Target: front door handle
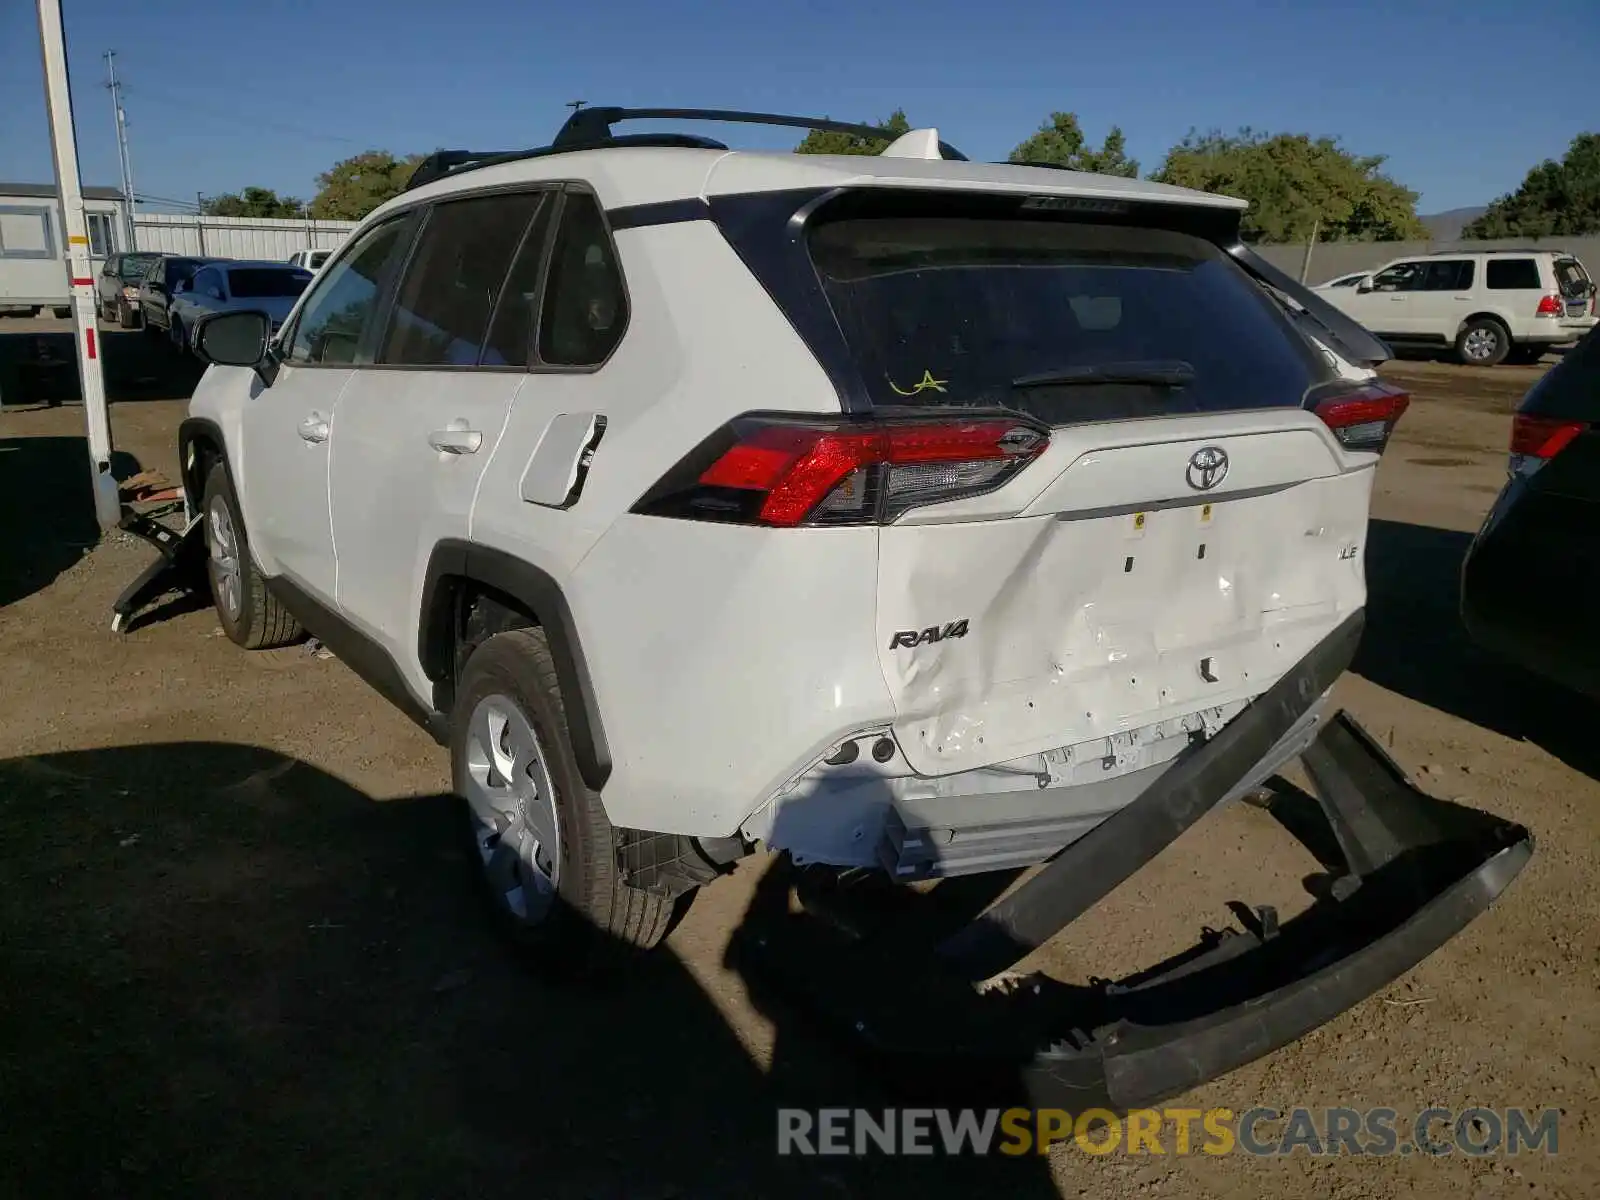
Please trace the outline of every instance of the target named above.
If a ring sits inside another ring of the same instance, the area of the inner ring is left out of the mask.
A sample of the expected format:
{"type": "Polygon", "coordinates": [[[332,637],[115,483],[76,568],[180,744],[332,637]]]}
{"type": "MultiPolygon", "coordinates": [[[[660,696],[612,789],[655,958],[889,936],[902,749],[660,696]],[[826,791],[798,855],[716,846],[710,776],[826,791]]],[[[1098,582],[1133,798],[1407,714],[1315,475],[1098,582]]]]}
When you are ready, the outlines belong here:
{"type": "Polygon", "coordinates": [[[299,436],[308,443],[322,443],[328,441],[330,430],[329,422],[318,413],[314,412],[299,424],[298,429],[299,436]]]}
{"type": "Polygon", "coordinates": [[[445,428],[433,431],[428,438],[429,444],[435,449],[445,453],[456,454],[470,454],[478,452],[483,442],[483,434],[478,430],[467,428],[464,421],[455,421],[445,428]]]}

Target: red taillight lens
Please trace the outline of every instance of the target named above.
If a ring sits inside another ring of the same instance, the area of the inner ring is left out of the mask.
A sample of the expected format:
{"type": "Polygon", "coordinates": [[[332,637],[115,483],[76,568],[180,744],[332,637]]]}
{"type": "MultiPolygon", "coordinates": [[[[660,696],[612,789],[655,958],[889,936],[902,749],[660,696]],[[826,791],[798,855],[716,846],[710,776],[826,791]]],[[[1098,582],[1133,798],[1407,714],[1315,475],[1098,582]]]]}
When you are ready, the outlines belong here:
{"type": "Polygon", "coordinates": [[[1316,403],[1314,411],[1328,425],[1342,445],[1351,450],[1382,452],[1396,424],[1409,405],[1409,394],[1385,383],[1372,383],[1348,392],[1326,398],[1316,403]]]}
{"type": "Polygon", "coordinates": [[[734,422],[720,452],[684,486],[673,486],[670,477],[642,500],[635,511],[790,527],[805,524],[860,524],[892,521],[912,508],[992,491],[1016,475],[1048,446],[1049,432],[1025,422],[1007,418],[944,419],[867,422],[812,422],[783,418],[749,418],[734,422]]]}
{"type": "Polygon", "coordinates": [[[1561,316],[1564,312],[1564,305],[1561,297],[1557,295],[1548,295],[1541,297],[1536,310],[1537,316],[1561,316]]]}
{"type": "Polygon", "coordinates": [[[1584,430],[1584,423],[1518,414],[1513,418],[1510,449],[1511,455],[1521,455],[1544,460],[1552,459],[1584,430]]]}

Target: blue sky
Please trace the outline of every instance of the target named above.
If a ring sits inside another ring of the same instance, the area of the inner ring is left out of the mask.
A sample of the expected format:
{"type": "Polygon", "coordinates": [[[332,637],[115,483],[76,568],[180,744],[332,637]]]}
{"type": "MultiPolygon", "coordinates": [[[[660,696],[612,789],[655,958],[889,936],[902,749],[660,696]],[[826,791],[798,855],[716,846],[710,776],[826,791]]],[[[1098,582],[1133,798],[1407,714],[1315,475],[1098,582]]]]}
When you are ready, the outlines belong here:
{"type": "MultiPolygon", "coordinates": [[[[1600,126],[1600,4],[1595,0],[1387,0],[1285,5],[1233,0],[1071,4],[1041,0],[828,0],[803,7],[736,0],[620,0],[586,5],[504,0],[301,0],[64,0],[84,182],[116,186],[118,175],[102,51],[117,49],[138,192],[185,199],[257,184],[309,198],[318,171],[361,149],[505,148],[546,142],[571,101],[767,109],[870,120],[899,106],[975,158],[1000,159],[1053,109],[1076,111],[1093,139],[1117,122],[1147,171],[1192,126],[1336,134],[1352,151],[1387,154],[1392,175],[1422,193],[1422,212],[1484,202],[1516,186],[1532,163],[1561,154],[1576,132],[1600,126]]],[[[51,174],[34,3],[14,0],[0,6],[0,178],[47,181],[51,174]]],[[[786,133],[727,130],[735,145],[792,145],[786,133]]]]}

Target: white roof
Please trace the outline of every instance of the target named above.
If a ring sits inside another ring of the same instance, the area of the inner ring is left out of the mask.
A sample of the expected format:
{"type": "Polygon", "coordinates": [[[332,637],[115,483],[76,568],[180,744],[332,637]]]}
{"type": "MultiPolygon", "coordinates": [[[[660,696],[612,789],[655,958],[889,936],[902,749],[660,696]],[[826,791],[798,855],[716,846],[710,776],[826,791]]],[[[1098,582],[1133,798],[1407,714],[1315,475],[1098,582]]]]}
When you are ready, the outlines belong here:
{"type": "Polygon", "coordinates": [[[453,192],[540,180],[582,179],[594,187],[604,208],[765,191],[861,186],[988,191],[1182,204],[1231,209],[1247,208],[1247,201],[1185,188],[1134,179],[1036,167],[901,157],[806,155],[784,152],[758,152],[662,147],[616,147],[534,157],[471,170],[430,183],[390,202],[378,211],[453,192]]]}

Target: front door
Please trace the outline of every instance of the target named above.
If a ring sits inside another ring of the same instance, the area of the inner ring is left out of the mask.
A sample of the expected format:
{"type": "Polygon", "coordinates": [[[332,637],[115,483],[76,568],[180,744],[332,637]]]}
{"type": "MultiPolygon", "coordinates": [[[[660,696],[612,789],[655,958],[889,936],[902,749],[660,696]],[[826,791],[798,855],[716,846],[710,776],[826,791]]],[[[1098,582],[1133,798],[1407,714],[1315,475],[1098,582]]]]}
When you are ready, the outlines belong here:
{"type": "Polygon", "coordinates": [[[363,336],[374,319],[385,278],[409,241],[411,221],[401,218],[378,225],[364,235],[312,289],[282,340],[282,364],[271,387],[260,387],[244,408],[244,455],[242,465],[247,532],[262,570],[270,576],[281,575],[332,608],[335,602],[337,573],[330,504],[329,465],[338,405],[360,359],[363,336]]]}
{"type": "Polygon", "coordinates": [[[1380,336],[1410,337],[1419,332],[1413,309],[1413,299],[1426,264],[1417,260],[1394,264],[1377,273],[1366,283],[1357,286],[1356,295],[1341,300],[1340,307],[1372,332],[1380,336]]]}
{"type": "Polygon", "coordinates": [[[441,201],[426,213],[415,248],[395,289],[392,313],[377,341],[373,365],[357,372],[339,400],[332,466],[332,511],[339,560],[337,596],[342,615],[385,649],[421,697],[428,693],[416,651],[422,594],[429,559],[441,540],[467,540],[477,484],[498,443],[514,398],[527,380],[537,276],[556,193],[534,190],[441,201]]]}

